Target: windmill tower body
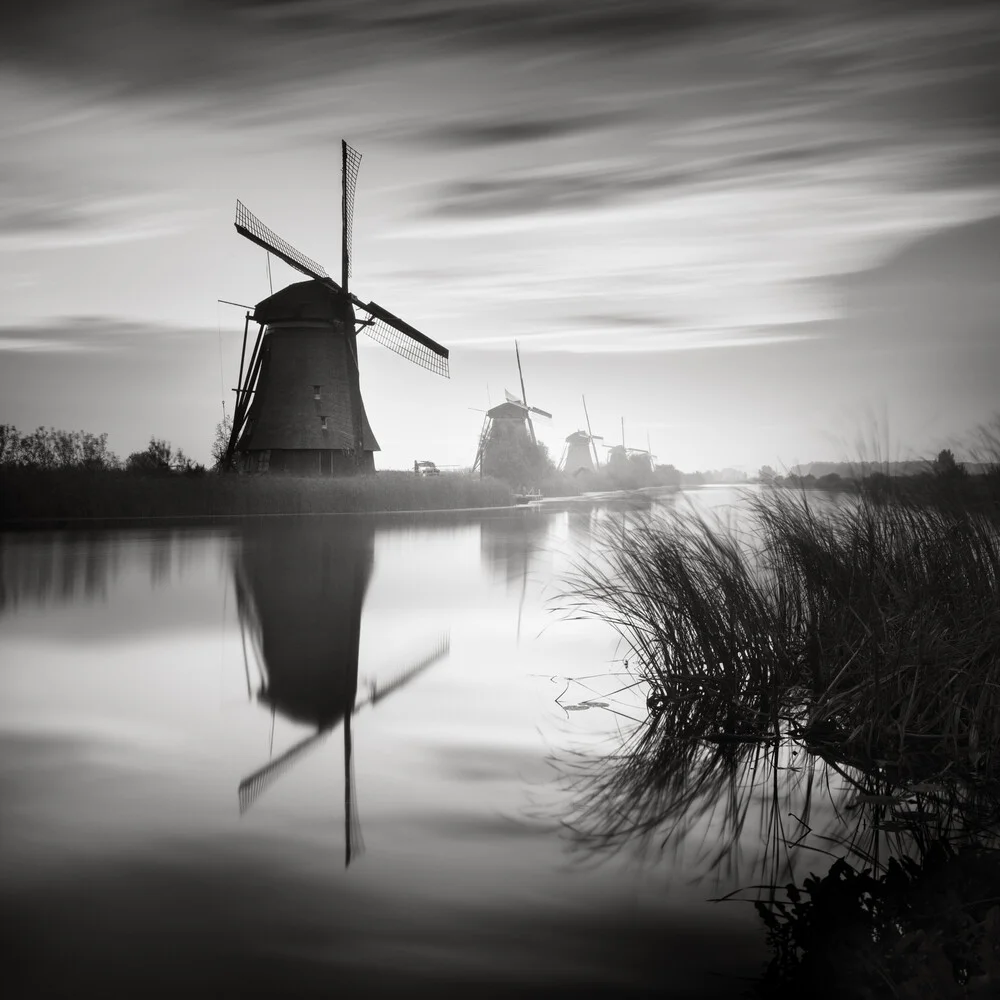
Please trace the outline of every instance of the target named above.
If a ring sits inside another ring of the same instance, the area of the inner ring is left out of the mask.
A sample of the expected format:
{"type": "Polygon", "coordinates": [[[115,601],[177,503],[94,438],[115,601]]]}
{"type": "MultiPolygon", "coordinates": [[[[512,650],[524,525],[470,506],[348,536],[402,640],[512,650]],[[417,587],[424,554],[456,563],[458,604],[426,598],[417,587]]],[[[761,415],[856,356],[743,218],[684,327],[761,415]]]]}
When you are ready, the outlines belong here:
{"type": "Polygon", "coordinates": [[[536,446],[532,440],[528,419],[528,408],[519,403],[507,401],[488,410],[475,461],[473,465],[473,472],[478,468],[485,474],[496,474],[511,453],[522,455],[534,453],[536,446]]]}
{"type": "Polygon", "coordinates": [[[368,422],[360,392],[354,312],[350,302],[324,282],[313,279],[292,284],[257,304],[253,317],[263,328],[260,350],[260,371],[243,430],[235,449],[241,471],[328,475],[374,470],[374,452],[380,449],[368,422]],[[356,461],[355,444],[360,436],[362,445],[360,461],[356,461]]]}
{"type": "Polygon", "coordinates": [[[527,404],[518,346],[515,340],[515,347],[522,398],[518,399],[506,391],[506,401],[487,410],[472,470],[479,469],[481,474],[498,474],[504,479],[502,468],[509,463],[511,453],[518,454],[531,465],[538,451],[538,446],[531,418],[532,413],[549,418],[553,416],[549,412],[527,404]]]}
{"type": "Polygon", "coordinates": [[[258,650],[258,659],[264,675],[258,697],[286,718],[320,728],[330,728],[351,713],[356,699],[362,610],[374,563],[374,530],[356,526],[350,531],[333,529],[321,531],[289,523],[269,527],[247,535],[238,559],[237,584],[241,592],[241,618],[248,624],[258,650]]]}
{"type": "Polygon", "coordinates": [[[568,446],[564,466],[564,471],[573,476],[583,473],[595,471],[592,453],[591,436],[583,431],[577,431],[567,437],[566,442],[568,446]]]}

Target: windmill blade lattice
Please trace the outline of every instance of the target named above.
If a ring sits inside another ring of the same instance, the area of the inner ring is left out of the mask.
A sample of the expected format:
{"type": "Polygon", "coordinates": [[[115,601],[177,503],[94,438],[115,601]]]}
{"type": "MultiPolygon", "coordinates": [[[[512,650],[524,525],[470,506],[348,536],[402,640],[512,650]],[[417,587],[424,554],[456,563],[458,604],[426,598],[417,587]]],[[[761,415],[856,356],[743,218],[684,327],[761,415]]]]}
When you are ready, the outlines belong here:
{"type": "Polygon", "coordinates": [[[327,737],[330,733],[330,729],[324,729],[305,738],[287,751],[243,780],[240,784],[238,790],[239,806],[241,815],[246,812],[273,781],[307,750],[327,737]]]}
{"type": "Polygon", "coordinates": [[[357,301],[358,306],[369,314],[371,321],[365,328],[365,332],[376,342],[421,367],[447,378],[450,377],[448,358],[448,351],[374,303],[363,304],[357,301]]]}
{"type": "Polygon", "coordinates": [[[297,250],[262,223],[241,201],[237,200],[235,227],[240,234],[286,262],[293,268],[310,277],[333,283],[324,267],[297,250]]]}
{"type": "Polygon", "coordinates": [[[357,180],[362,154],[345,142],[343,143],[344,155],[344,245],[346,256],[348,277],[353,276],[353,262],[352,239],[355,192],[357,180]]]}
{"type": "Polygon", "coordinates": [[[356,705],[354,709],[355,713],[369,705],[373,706],[396,690],[439,661],[450,652],[450,634],[441,639],[433,652],[403,671],[383,686],[371,685],[368,698],[356,705]]]}

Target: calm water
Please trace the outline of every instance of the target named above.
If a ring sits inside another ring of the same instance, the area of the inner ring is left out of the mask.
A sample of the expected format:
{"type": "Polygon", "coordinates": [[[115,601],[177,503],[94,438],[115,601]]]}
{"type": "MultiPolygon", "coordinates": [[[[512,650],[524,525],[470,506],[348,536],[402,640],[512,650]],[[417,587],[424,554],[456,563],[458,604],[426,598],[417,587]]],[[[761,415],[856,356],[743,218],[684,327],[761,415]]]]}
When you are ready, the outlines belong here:
{"type": "MultiPolygon", "coordinates": [[[[21,983],[19,995],[340,995],[344,996],[453,995],[737,996],[764,961],[763,932],[750,905],[705,902],[740,883],[739,873],[704,879],[698,852],[669,852],[644,861],[628,851],[600,860],[579,849],[563,826],[573,794],[566,781],[567,765],[594,762],[613,751],[638,710],[615,634],[599,622],[562,619],[553,604],[574,561],[593,549],[597,522],[621,512],[580,509],[474,515],[276,519],[232,529],[0,535],[0,800],[3,846],[0,874],[7,950],[5,981],[21,983]]],[[[732,503],[732,493],[699,490],[696,503],[732,503]]],[[[707,821],[703,837],[723,835],[707,821]]]]}

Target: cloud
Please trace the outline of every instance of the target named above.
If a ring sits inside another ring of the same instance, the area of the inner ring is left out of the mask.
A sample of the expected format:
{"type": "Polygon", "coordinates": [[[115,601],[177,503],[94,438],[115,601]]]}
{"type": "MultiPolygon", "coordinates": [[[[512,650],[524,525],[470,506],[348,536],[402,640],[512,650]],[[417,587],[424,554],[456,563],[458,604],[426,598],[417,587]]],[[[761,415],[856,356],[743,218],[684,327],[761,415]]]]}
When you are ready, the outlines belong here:
{"type": "Polygon", "coordinates": [[[8,351],[23,353],[87,353],[135,350],[147,350],[151,344],[174,343],[213,336],[211,331],[171,328],[143,321],[97,316],[78,316],[76,317],[56,318],[30,325],[0,326],[0,352],[8,351]]]}
{"type": "Polygon", "coordinates": [[[444,148],[491,148],[497,146],[530,143],[601,130],[608,126],[620,124],[627,119],[625,113],[592,113],[594,114],[544,117],[528,115],[524,117],[500,117],[485,121],[480,119],[458,120],[414,132],[412,137],[416,141],[444,148]]]}
{"type": "MultiPolygon", "coordinates": [[[[519,338],[521,344],[537,353],[612,354],[653,354],[733,348],[763,347],[818,339],[825,335],[831,324],[826,320],[787,323],[764,327],[696,326],[641,316],[592,314],[577,319],[574,328],[523,335],[519,338]]],[[[508,334],[449,341],[449,346],[475,350],[491,350],[498,344],[510,344],[510,338],[508,334]]]]}
{"type": "Polygon", "coordinates": [[[99,245],[149,239],[181,232],[196,225],[199,215],[181,205],[175,196],[162,192],[112,191],[108,180],[96,181],[47,168],[31,168],[27,163],[8,163],[0,165],[0,251],[18,251],[99,245]]]}
{"type": "Polygon", "coordinates": [[[507,219],[512,216],[607,206],[638,195],[698,180],[697,174],[682,170],[595,163],[585,168],[528,172],[487,180],[468,180],[452,182],[441,189],[436,202],[428,211],[428,216],[449,219],[492,217],[507,219]]]}

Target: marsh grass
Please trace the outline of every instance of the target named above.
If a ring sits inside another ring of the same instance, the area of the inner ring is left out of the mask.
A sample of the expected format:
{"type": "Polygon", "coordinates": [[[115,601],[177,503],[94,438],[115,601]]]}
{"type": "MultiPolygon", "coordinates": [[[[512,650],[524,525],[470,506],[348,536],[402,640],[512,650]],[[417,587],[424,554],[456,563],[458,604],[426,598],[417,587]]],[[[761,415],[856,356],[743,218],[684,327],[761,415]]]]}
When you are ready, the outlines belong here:
{"type": "Polygon", "coordinates": [[[84,519],[180,518],[477,508],[512,504],[510,489],[499,481],[460,474],[445,474],[435,477],[418,477],[409,472],[388,471],[361,477],[319,479],[314,477],[207,475],[137,475],[125,472],[60,469],[0,468],[0,523],[7,524],[84,519]]]}
{"type": "Polygon", "coordinates": [[[664,843],[688,834],[702,820],[716,815],[718,860],[752,820],[770,855],[764,860],[772,878],[780,872],[779,854],[803,842],[811,832],[809,810],[820,785],[836,785],[835,801],[855,787],[876,798],[867,804],[863,824],[845,814],[830,842],[849,833],[850,848],[878,856],[889,835],[909,836],[922,810],[926,836],[942,825],[952,832],[996,825],[995,795],[1000,779],[1000,530],[991,512],[952,501],[935,503],[867,494],[818,502],[803,491],[767,490],[744,496],[748,527],[741,532],[692,511],[630,515],[628,529],[609,523],[591,561],[579,567],[560,603],[568,614],[599,617],[617,629],[648,689],[648,717],[613,761],[580,779],[570,825],[589,846],[610,848],[637,841],[664,843]],[[952,799],[932,810],[910,800],[910,786],[951,788],[952,799]],[[895,796],[894,805],[878,810],[879,796],[895,796]]]}

